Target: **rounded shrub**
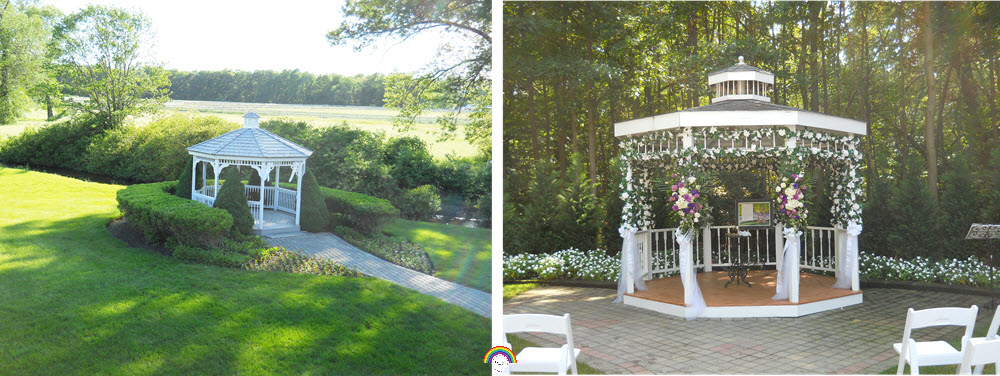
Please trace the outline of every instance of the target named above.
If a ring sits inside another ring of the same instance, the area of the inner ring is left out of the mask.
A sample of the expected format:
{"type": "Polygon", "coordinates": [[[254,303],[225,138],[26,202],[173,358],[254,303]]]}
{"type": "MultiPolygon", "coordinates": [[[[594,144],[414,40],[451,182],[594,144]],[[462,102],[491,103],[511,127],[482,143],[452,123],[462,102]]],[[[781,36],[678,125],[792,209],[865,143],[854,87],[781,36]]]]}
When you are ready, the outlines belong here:
{"type": "Polygon", "coordinates": [[[247,235],[252,234],[254,222],[245,194],[245,188],[241,181],[241,175],[238,169],[234,167],[229,167],[223,170],[222,178],[224,182],[218,193],[215,201],[213,207],[226,210],[233,217],[232,232],[247,235]]]}
{"type": "Polygon", "coordinates": [[[407,191],[396,198],[395,206],[399,209],[401,214],[404,218],[417,220],[428,218],[441,209],[441,199],[437,188],[431,185],[423,185],[407,191]]]}
{"type": "Polygon", "coordinates": [[[321,232],[325,230],[329,222],[329,213],[323,195],[317,182],[311,171],[307,171],[303,177],[302,185],[302,199],[301,226],[302,230],[310,232],[321,232]]]}

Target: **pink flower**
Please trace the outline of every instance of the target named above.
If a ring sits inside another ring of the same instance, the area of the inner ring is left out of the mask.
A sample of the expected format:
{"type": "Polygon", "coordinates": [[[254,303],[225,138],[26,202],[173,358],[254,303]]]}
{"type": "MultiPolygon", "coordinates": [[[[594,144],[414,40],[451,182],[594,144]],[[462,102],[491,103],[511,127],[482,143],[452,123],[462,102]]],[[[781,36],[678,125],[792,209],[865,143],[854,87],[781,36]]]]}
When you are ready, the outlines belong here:
{"type": "Polygon", "coordinates": [[[672,191],[676,191],[678,188],[678,186],[676,185],[672,185],[671,187],[672,191]]]}

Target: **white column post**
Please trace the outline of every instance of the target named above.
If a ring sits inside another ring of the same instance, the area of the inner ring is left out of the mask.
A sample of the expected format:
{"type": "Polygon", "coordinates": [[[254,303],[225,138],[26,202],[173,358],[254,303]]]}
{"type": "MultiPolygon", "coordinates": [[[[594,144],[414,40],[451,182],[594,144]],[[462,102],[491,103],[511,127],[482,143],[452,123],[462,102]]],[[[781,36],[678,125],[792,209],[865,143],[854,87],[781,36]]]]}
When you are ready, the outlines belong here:
{"type": "Polygon", "coordinates": [[[265,200],[264,200],[266,192],[265,191],[265,181],[264,177],[262,173],[263,167],[257,171],[260,181],[259,202],[260,224],[260,229],[263,229],[264,225],[264,204],[265,200]]]}
{"type": "Polygon", "coordinates": [[[704,268],[702,269],[706,272],[711,272],[713,269],[712,265],[711,232],[710,226],[706,226],[703,230],[702,239],[702,245],[704,268]]]}
{"type": "Polygon", "coordinates": [[[196,185],[196,167],[198,162],[196,157],[192,156],[192,164],[191,189],[191,197],[189,197],[189,198],[193,199],[194,197],[196,185]]]}
{"type": "Polygon", "coordinates": [[[296,200],[295,223],[296,226],[300,226],[301,208],[302,182],[302,176],[305,172],[306,166],[306,162],[302,160],[302,164],[297,174],[297,185],[296,200]]]}
{"type": "Polygon", "coordinates": [[[800,272],[800,262],[797,262],[792,265],[793,269],[790,274],[791,274],[790,278],[788,282],[789,292],[789,301],[792,303],[799,303],[799,287],[801,275],[800,272]]]}
{"type": "Polygon", "coordinates": [[[781,223],[777,223],[774,227],[775,231],[775,238],[776,260],[776,265],[780,265],[783,261],[783,251],[784,247],[783,234],[783,226],[781,223]]]}
{"type": "Polygon", "coordinates": [[[216,161],[216,163],[213,163],[214,183],[213,199],[217,198],[218,194],[219,186],[219,180],[221,167],[222,165],[216,161]]]}
{"type": "Polygon", "coordinates": [[[207,181],[207,163],[205,162],[201,162],[202,168],[202,174],[203,186],[202,185],[203,189],[207,181]]]}
{"type": "Polygon", "coordinates": [[[846,255],[845,248],[846,244],[845,240],[846,231],[838,225],[834,225],[834,239],[835,261],[836,265],[835,272],[835,277],[839,280],[844,272],[844,268],[846,261],[846,255]]]}

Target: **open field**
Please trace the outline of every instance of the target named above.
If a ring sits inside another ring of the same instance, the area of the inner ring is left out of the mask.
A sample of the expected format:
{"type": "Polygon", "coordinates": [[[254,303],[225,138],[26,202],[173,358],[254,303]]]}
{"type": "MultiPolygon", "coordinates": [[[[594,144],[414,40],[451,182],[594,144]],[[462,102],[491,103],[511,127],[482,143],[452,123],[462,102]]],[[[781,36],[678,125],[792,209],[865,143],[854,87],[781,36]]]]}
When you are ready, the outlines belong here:
{"type": "Polygon", "coordinates": [[[168,256],[129,247],[106,231],[106,223],[119,215],[114,194],[121,186],[95,183],[14,168],[0,168],[0,184],[7,189],[0,199],[5,214],[0,217],[0,354],[2,374],[34,375],[81,374],[482,374],[488,367],[476,361],[490,346],[489,320],[471,312],[381,280],[248,271],[185,263],[168,256]]]}
{"type": "Polygon", "coordinates": [[[251,109],[265,120],[283,118],[298,121],[304,121],[315,127],[323,127],[340,124],[346,121],[349,126],[370,131],[381,131],[390,136],[398,136],[402,135],[415,136],[425,141],[434,157],[443,159],[447,154],[454,154],[458,156],[473,156],[477,152],[474,147],[464,140],[464,126],[459,126],[457,138],[439,143],[437,133],[441,128],[435,123],[436,117],[447,112],[442,110],[430,110],[418,118],[410,131],[400,132],[392,127],[392,120],[396,114],[395,110],[380,107],[311,105],[231,102],[172,100],[165,105],[165,112],[193,112],[217,115],[242,124],[242,116],[251,109]]]}
{"type": "MultiPolygon", "coordinates": [[[[139,124],[146,124],[155,117],[173,113],[199,113],[216,115],[238,124],[242,124],[242,116],[251,109],[265,120],[281,118],[297,121],[304,121],[315,127],[324,127],[340,124],[346,121],[349,126],[375,132],[384,132],[389,136],[405,135],[418,137],[427,143],[432,156],[441,159],[450,154],[458,156],[473,156],[479,152],[464,139],[464,127],[459,125],[458,136],[449,140],[439,142],[437,133],[441,128],[434,122],[438,115],[446,112],[442,110],[430,110],[418,119],[409,132],[401,132],[393,128],[392,121],[397,111],[380,107],[309,105],[258,103],[203,101],[168,101],[164,109],[158,114],[148,115],[131,120],[139,124]]],[[[45,109],[36,109],[29,112],[25,118],[13,124],[0,126],[0,138],[20,134],[26,128],[47,125],[45,109]]]]}

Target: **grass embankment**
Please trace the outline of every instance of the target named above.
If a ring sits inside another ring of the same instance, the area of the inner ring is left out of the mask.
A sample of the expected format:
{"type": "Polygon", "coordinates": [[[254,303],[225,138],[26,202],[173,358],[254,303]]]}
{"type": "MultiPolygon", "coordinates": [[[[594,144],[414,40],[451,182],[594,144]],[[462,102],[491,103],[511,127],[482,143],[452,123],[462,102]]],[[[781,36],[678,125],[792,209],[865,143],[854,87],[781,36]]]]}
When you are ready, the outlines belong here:
{"type": "Polygon", "coordinates": [[[491,293],[491,230],[439,224],[400,219],[385,226],[384,230],[387,234],[404,238],[423,247],[429,255],[437,272],[437,277],[491,293]]]}
{"type": "Polygon", "coordinates": [[[185,263],[153,252],[131,248],[110,235],[104,226],[118,214],[114,194],[121,186],[99,184],[18,169],[0,168],[0,184],[5,190],[0,200],[5,215],[0,215],[0,354],[5,374],[481,374],[489,368],[477,362],[489,346],[489,321],[481,316],[381,280],[248,271],[185,263]]]}

